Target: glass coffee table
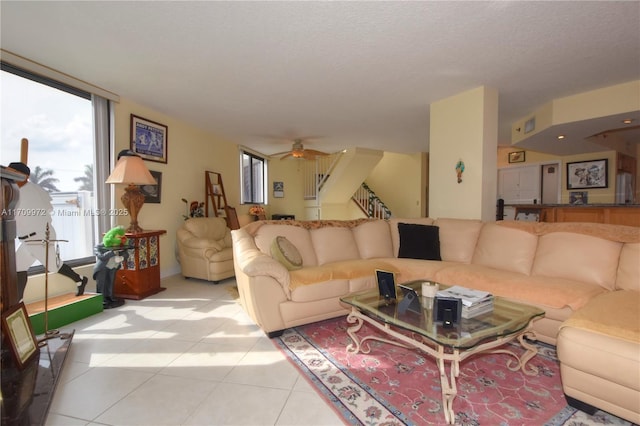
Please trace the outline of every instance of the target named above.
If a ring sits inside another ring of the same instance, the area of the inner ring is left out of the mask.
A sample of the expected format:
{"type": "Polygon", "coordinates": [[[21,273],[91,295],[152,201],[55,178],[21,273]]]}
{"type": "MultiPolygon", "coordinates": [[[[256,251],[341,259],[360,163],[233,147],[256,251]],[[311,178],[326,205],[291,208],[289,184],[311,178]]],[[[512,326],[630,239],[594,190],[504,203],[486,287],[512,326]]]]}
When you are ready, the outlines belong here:
{"type": "MultiPolygon", "coordinates": [[[[535,333],[531,329],[532,321],[543,316],[546,312],[535,307],[509,301],[499,297],[494,297],[494,311],[469,319],[464,319],[450,327],[446,327],[440,322],[433,321],[432,309],[433,299],[420,297],[421,305],[419,312],[399,309],[402,296],[396,301],[389,301],[382,297],[377,289],[358,293],[342,298],[341,301],[351,306],[352,310],[347,317],[347,321],[354,325],[348,328],[347,332],[353,342],[346,349],[351,352],[369,353],[370,347],[362,345],[370,339],[404,347],[420,349],[435,358],[440,372],[444,415],[448,424],[453,424],[455,420],[453,401],[457,393],[456,380],[460,371],[460,362],[472,355],[482,352],[491,353],[504,353],[513,357],[506,365],[512,371],[522,370],[527,375],[537,375],[537,369],[532,366],[527,366],[527,362],[538,353],[536,347],[527,341],[525,337],[536,341],[535,333]],[[374,335],[357,335],[365,321],[394,340],[374,335]],[[502,345],[516,338],[526,351],[520,356],[502,345]]],[[[413,289],[420,295],[422,280],[401,284],[413,289]]]]}

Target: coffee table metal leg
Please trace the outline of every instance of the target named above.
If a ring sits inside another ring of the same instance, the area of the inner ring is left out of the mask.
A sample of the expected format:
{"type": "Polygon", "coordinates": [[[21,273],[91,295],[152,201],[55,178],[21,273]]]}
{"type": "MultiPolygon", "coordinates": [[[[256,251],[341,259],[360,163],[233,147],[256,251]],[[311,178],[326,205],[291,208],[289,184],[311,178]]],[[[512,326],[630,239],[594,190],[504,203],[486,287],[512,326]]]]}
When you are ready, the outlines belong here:
{"type": "Polygon", "coordinates": [[[402,347],[406,348],[410,348],[410,346],[402,344],[397,341],[378,337],[379,336],[370,335],[358,337],[356,333],[360,330],[365,321],[380,330],[388,334],[395,335],[393,331],[386,325],[381,324],[360,313],[355,307],[347,317],[347,322],[355,325],[347,329],[347,333],[352,341],[346,348],[348,352],[357,353],[359,352],[367,354],[370,352],[370,345],[365,349],[363,344],[369,340],[374,340],[402,347]]]}
{"type": "Polygon", "coordinates": [[[444,416],[447,424],[454,424],[455,420],[455,413],[453,409],[453,402],[457,394],[456,378],[459,373],[459,363],[456,359],[450,360],[449,371],[450,376],[448,378],[446,369],[444,348],[440,346],[438,352],[440,356],[436,357],[436,359],[440,374],[441,385],[444,416]]]}
{"type": "Polygon", "coordinates": [[[535,333],[529,330],[517,336],[517,338],[520,344],[525,350],[523,354],[518,356],[517,354],[510,350],[504,349],[499,349],[491,351],[491,353],[500,353],[507,354],[513,357],[515,359],[510,359],[507,363],[507,368],[512,371],[516,371],[521,370],[525,375],[534,376],[538,374],[538,368],[532,365],[526,365],[537,353],[537,349],[535,345],[531,344],[527,338],[533,340],[537,340],[535,333]]]}

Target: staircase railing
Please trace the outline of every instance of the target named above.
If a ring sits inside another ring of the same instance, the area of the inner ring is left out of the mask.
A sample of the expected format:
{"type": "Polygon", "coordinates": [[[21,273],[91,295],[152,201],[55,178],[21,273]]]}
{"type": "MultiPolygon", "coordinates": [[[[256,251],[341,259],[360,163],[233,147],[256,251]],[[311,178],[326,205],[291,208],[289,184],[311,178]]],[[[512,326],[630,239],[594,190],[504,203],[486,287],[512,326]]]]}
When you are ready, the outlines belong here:
{"type": "Polygon", "coordinates": [[[341,156],[341,153],[340,153],[317,157],[314,161],[303,161],[304,172],[303,175],[304,199],[307,200],[317,200],[321,189],[328,179],[331,172],[341,156]]]}
{"type": "Polygon", "coordinates": [[[383,219],[387,219],[391,217],[391,212],[381,199],[369,188],[367,184],[363,182],[359,189],[355,193],[352,198],[364,213],[370,218],[383,219]]]}

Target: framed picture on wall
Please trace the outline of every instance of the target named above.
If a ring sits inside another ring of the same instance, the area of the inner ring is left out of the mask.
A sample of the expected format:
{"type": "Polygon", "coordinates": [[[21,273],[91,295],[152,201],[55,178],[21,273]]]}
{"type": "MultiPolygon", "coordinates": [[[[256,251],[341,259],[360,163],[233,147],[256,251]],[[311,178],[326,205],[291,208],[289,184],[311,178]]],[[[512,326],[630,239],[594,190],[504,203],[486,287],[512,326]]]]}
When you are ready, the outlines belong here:
{"type": "Polygon", "coordinates": [[[508,153],[508,162],[511,163],[516,163],[525,162],[525,151],[517,151],[513,152],[508,153]]]}
{"type": "Polygon", "coordinates": [[[163,125],[131,114],[131,150],[146,160],[164,163],[167,163],[168,133],[168,127],[163,125]]]}
{"type": "Polygon", "coordinates": [[[567,163],[567,189],[608,188],[608,159],[600,159],[596,160],[567,163]]]}
{"type": "Polygon", "coordinates": [[[151,174],[156,181],[157,185],[141,185],[140,188],[145,197],[145,203],[161,203],[162,176],[162,172],[154,171],[150,170],[151,174]]]}
{"type": "Polygon", "coordinates": [[[284,196],[284,183],[281,181],[274,181],[273,184],[274,198],[283,198],[284,196]]]}

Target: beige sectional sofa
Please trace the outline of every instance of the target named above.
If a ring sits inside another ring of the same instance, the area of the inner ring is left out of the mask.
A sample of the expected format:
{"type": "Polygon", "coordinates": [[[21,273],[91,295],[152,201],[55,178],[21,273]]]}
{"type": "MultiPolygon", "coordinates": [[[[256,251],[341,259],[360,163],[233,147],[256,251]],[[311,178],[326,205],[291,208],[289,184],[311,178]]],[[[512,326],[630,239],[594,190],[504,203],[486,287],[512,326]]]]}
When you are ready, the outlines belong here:
{"type": "Polygon", "coordinates": [[[232,232],[235,270],[241,302],[254,321],[269,335],[276,335],[286,328],[348,314],[348,309],[338,300],[347,294],[375,287],[375,269],[396,271],[398,282],[422,279],[490,291],[495,295],[537,306],[545,310],[545,317],[535,322],[533,328],[540,341],[557,345],[565,391],[568,397],[590,404],[637,423],[640,419],[640,274],[640,228],[612,225],[567,223],[495,222],[460,219],[393,219],[387,220],[321,221],[258,221],[232,232]],[[431,237],[436,226],[441,260],[427,260],[406,257],[408,242],[422,232],[431,237]],[[301,260],[301,268],[283,260],[277,249],[272,256],[274,238],[285,237],[301,260]],[[402,224],[418,224],[409,236],[402,224]],[[624,303],[624,314],[615,308],[617,302],[624,303]]]}

